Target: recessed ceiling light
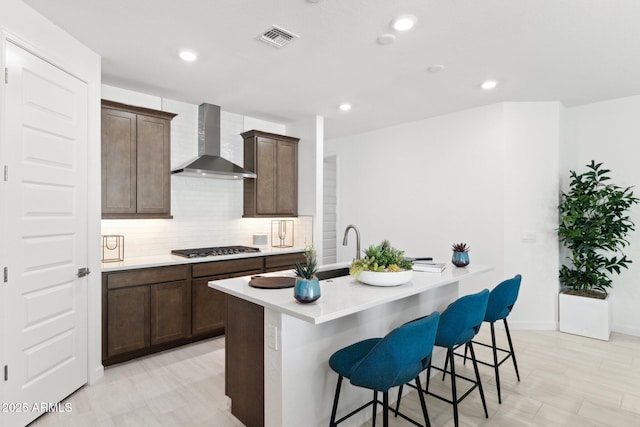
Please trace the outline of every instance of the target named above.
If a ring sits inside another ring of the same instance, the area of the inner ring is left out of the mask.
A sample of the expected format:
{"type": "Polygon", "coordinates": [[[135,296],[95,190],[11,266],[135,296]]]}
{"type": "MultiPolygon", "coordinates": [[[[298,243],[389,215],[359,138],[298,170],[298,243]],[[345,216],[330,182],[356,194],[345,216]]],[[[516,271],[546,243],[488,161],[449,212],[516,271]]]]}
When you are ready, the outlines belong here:
{"type": "Polygon", "coordinates": [[[386,34],[379,35],[377,39],[377,43],[381,45],[386,45],[392,43],[396,40],[396,36],[394,34],[386,33],[386,34]]]}
{"type": "Polygon", "coordinates": [[[438,64],[430,66],[427,69],[427,71],[431,73],[435,73],[441,71],[445,68],[444,65],[438,64]]]}
{"type": "Polygon", "coordinates": [[[197,53],[193,51],[189,50],[183,50],[179,52],[179,57],[183,60],[188,62],[192,62],[196,60],[198,57],[197,53]]]}
{"type": "Polygon", "coordinates": [[[484,81],[480,86],[482,89],[486,90],[490,90],[494,88],[498,85],[498,82],[495,80],[486,80],[488,81],[484,81]]]}
{"type": "Polygon", "coordinates": [[[351,104],[347,103],[344,103],[340,104],[339,109],[342,111],[346,111],[344,112],[351,110],[352,106],[351,104]]]}
{"type": "Polygon", "coordinates": [[[406,15],[401,15],[395,18],[391,23],[392,28],[398,31],[407,31],[414,27],[417,21],[417,17],[409,14],[404,14],[406,15]]]}

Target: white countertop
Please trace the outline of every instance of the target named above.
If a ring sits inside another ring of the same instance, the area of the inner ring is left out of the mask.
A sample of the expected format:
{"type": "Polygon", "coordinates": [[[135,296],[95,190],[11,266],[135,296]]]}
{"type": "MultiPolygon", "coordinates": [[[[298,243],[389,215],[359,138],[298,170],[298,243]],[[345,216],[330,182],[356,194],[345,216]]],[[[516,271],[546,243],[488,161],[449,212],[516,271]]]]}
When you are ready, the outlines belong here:
{"type": "MultiPolygon", "coordinates": [[[[492,267],[472,264],[463,268],[458,268],[448,264],[444,271],[440,273],[422,272],[414,271],[412,279],[408,284],[390,287],[377,287],[360,283],[353,276],[347,276],[320,281],[321,297],[316,302],[309,304],[301,304],[294,299],[292,288],[280,289],[260,289],[249,286],[250,276],[208,282],[209,286],[215,289],[273,310],[290,315],[314,324],[320,324],[390,302],[414,295],[468,278],[489,271],[492,267]]],[[[327,270],[342,266],[349,266],[350,262],[328,266],[323,266],[320,270],[327,270]]],[[[271,276],[293,275],[292,271],[284,272],[270,273],[271,276]]]]}
{"type": "Polygon", "coordinates": [[[303,252],[305,248],[273,248],[263,249],[259,252],[213,256],[198,258],[188,258],[169,254],[163,255],[139,257],[130,257],[120,262],[106,262],[101,264],[101,271],[104,272],[163,266],[178,265],[185,264],[238,259],[282,254],[303,252]]]}

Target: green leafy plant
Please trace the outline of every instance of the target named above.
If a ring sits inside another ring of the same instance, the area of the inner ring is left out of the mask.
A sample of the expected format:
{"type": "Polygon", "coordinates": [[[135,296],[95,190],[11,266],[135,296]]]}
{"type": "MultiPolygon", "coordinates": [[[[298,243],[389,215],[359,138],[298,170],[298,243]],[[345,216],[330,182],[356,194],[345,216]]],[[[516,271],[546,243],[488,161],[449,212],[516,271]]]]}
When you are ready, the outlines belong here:
{"type": "Polygon", "coordinates": [[[362,271],[369,271],[380,272],[384,271],[391,272],[395,272],[407,270],[412,270],[411,262],[404,257],[404,252],[392,247],[388,240],[383,240],[380,245],[372,245],[364,251],[364,258],[354,261],[350,269],[350,274],[358,278],[362,271]]]}
{"type": "Polygon", "coordinates": [[[568,263],[562,266],[559,272],[559,281],[568,293],[604,298],[612,284],[611,273],[618,274],[632,262],[622,252],[622,248],[626,247],[629,243],[626,237],[629,232],[635,229],[635,224],[630,218],[628,212],[631,206],[638,203],[638,198],[634,197],[632,187],[622,188],[607,182],[611,179],[609,175],[610,170],[602,167],[602,163],[596,164],[593,160],[586,166],[588,170],[580,175],[570,170],[570,187],[568,193],[563,193],[559,207],[559,223],[558,234],[560,242],[569,250],[568,263]]]}
{"type": "Polygon", "coordinates": [[[469,248],[466,243],[454,243],[451,248],[453,252],[467,252],[470,250],[470,246],[469,248]]]}
{"type": "Polygon", "coordinates": [[[294,268],[296,276],[305,279],[309,280],[314,278],[318,268],[315,249],[311,246],[306,248],[304,254],[305,260],[305,264],[297,263],[294,264],[294,268]]]}

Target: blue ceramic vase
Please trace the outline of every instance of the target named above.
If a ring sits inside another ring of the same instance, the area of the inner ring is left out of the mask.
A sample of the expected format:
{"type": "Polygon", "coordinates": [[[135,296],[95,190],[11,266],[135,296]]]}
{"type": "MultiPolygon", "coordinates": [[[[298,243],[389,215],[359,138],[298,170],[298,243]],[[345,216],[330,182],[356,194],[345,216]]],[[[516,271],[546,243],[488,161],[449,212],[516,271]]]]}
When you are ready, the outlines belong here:
{"type": "Polygon", "coordinates": [[[296,278],[294,289],[294,298],[301,303],[311,303],[317,300],[321,295],[319,280],[317,278],[311,279],[296,278]]]}
{"type": "Polygon", "coordinates": [[[457,267],[464,267],[468,265],[469,263],[469,254],[466,252],[453,252],[452,261],[453,264],[457,267]]]}

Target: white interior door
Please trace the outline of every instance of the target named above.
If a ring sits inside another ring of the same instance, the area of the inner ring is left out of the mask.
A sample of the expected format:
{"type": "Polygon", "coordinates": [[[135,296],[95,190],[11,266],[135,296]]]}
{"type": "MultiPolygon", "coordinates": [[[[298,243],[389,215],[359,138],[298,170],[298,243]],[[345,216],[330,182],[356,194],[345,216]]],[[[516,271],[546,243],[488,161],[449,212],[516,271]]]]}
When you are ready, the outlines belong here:
{"type": "Polygon", "coordinates": [[[3,220],[2,244],[8,256],[3,262],[8,274],[4,289],[2,334],[6,375],[3,387],[3,402],[21,403],[24,410],[1,413],[5,426],[25,425],[42,414],[43,405],[57,403],[87,382],[87,278],[77,277],[78,269],[87,266],[87,84],[8,41],[6,51],[8,81],[5,85],[5,136],[2,140],[2,160],[9,169],[3,184],[3,220]]]}

